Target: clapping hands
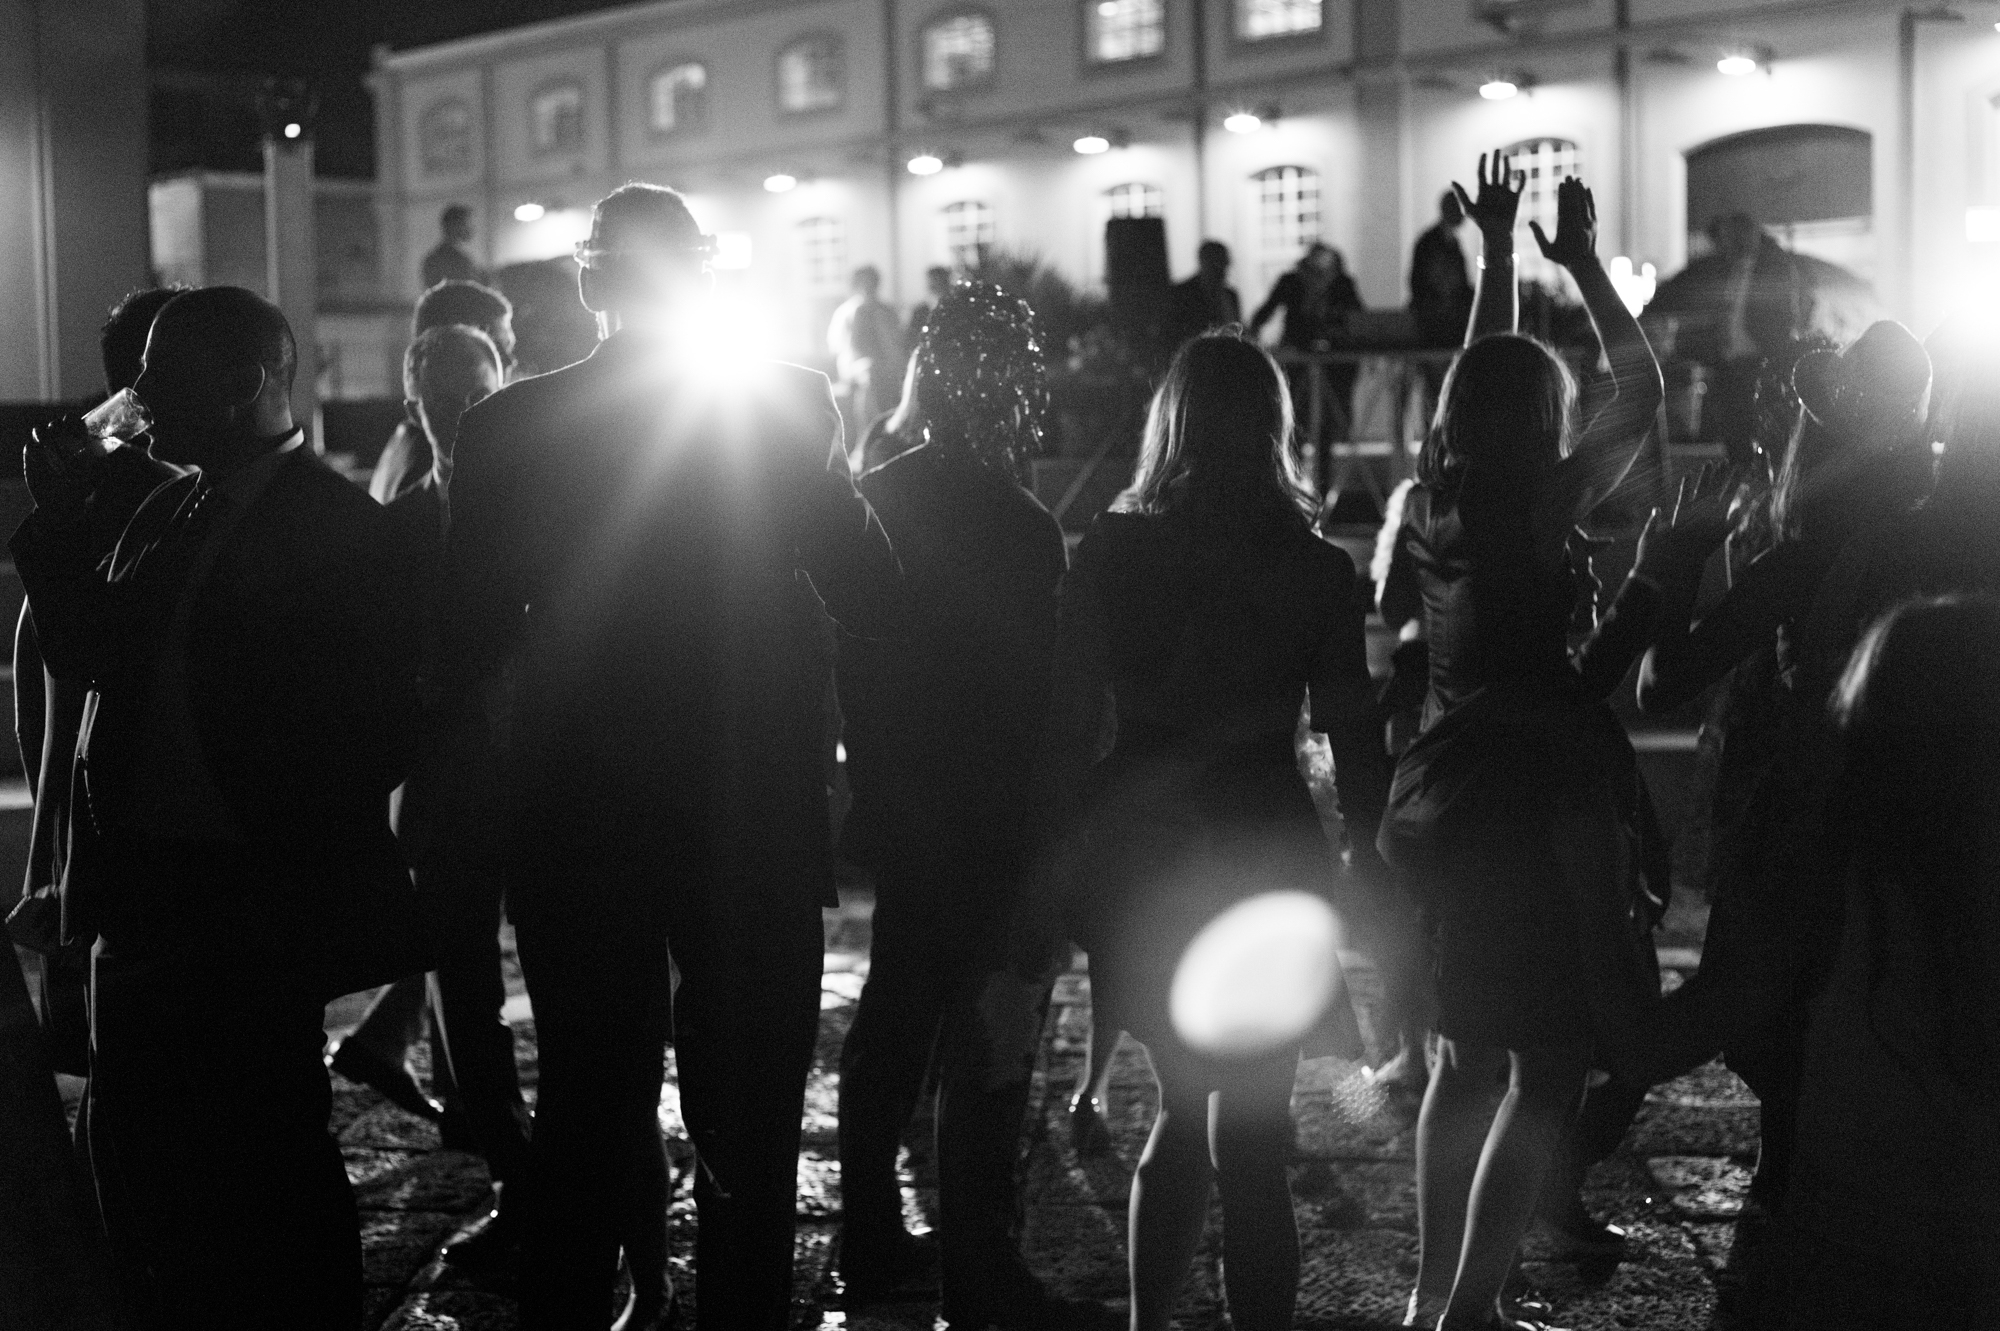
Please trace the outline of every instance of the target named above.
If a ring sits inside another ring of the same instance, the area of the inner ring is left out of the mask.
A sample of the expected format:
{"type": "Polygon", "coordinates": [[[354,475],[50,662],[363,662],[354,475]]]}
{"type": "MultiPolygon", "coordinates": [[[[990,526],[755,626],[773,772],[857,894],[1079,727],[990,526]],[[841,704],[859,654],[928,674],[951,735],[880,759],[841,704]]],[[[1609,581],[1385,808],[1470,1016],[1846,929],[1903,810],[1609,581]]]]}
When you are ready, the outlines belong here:
{"type": "Polygon", "coordinates": [[[1512,239],[1525,177],[1519,172],[1511,172],[1501,152],[1481,153],[1478,174],[1479,195],[1474,200],[1456,180],[1451,184],[1465,214],[1474,221],[1488,242],[1512,239]]]}

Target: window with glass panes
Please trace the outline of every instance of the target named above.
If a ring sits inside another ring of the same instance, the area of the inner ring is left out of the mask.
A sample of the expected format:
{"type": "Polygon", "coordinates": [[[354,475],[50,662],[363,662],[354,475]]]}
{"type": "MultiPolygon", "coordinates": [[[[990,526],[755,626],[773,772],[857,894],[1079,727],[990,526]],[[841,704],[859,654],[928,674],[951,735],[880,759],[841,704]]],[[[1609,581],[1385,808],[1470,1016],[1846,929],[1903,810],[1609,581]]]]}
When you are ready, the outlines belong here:
{"type": "Polygon", "coordinates": [[[1308,245],[1321,238],[1321,197],[1319,172],[1302,166],[1280,166],[1261,171],[1252,177],[1253,202],[1257,221],[1259,275],[1267,287],[1299,260],[1308,245]]]}
{"type": "Polygon", "coordinates": [[[1145,183],[1133,182],[1118,185],[1104,191],[1108,217],[1114,218],[1157,217],[1164,215],[1163,192],[1159,186],[1145,183]]]}
{"type": "Polygon", "coordinates": [[[815,34],[795,41],[780,52],[778,59],[778,88],[780,109],[789,113],[811,113],[837,109],[843,104],[845,88],[844,48],[839,38],[831,34],[815,34]]]}
{"type": "Polygon", "coordinates": [[[697,62],[682,62],[657,70],[649,81],[648,122],[653,134],[664,135],[686,132],[704,127],[707,119],[707,72],[705,66],[697,62]]]}
{"type": "Polygon", "coordinates": [[[1099,63],[1111,63],[1157,56],[1163,51],[1165,34],[1165,0],[1085,0],[1090,60],[1099,63]]]}
{"type": "Polygon", "coordinates": [[[1522,280],[1557,286],[1563,281],[1558,267],[1543,257],[1529,229],[1530,222],[1539,222],[1548,236],[1556,233],[1557,189],[1563,178],[1580,174],[1580,154],[1576,142],[1557,138],[1539,138],[1518,142],[1501,150],[1510,171],[1525,176],[1517,220],[1516,271],[1522,280]]]}
{"type": "Polygon", "coordinates": [[[802,273],[807,289],[817,295],[844,290],[848,280],[844,228],[839,217],[816,216],[803,219],[796,225],[802,273]]]}
{"type": "Polygon", "coordinates": [[[931,23],[923,33],[923,75],[925,87],[935,91],[950,91],[987,83],[993,78],[995,66],[995,32],[992,20],[983,13],[962,13],[931,23]]]}
{"type": "Polygon", "coordinates": [[[1239,40],[1254,41],[1317,32],[1322,26],[1322,0],[1235,0],[1236,21],[1235,30],[1239,40]]]}
{"type": "Polygon", "coordinates": [[[996,231],[991,205],[979,200],[965,200],[948,204],[941,210],[942,242],[944,252],[955,265],[968,266],[977,264],[996,241],[996,231]]]}
{"type": "Polygon", "coordinates": [[[582,148],[584,136],[584,92],[580,83],[567,80],[543,86],[530,99],[529,113],[530,145],[536,155],[577,151],[582,148]]]}

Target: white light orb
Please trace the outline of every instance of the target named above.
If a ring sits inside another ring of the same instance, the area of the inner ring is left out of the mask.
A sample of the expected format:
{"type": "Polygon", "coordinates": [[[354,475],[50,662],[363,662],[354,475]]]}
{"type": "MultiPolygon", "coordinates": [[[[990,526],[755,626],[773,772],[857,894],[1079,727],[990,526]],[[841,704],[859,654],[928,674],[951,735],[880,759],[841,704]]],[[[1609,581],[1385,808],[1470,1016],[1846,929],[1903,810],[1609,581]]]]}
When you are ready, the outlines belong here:
{"type": "Polygon", "coordinates": [[[1093,134],[1080,137],[1074,141],[1073,148],[1076,153],[1084,155],[1094,155],[1106,152],[1111,146],[1108,140],[1102,136],[1093,134]]]}
{"type": "Polygon", "coordinates": [[[1725,56],[1718,60],[1716,68],[1721,75],[1732,77],[1743,77],[1756,73],[1759,67],[1757,60],[1748,55],[1738,53],[1725,56]]]}
{"type": "Polygon", "coordinates": [[[779,172],[766,177],[762,186],[769,192],[776,194],[788,192],[795,188],[798,182],[796,177],[788,173],[779,172]]]}
{"type": "Polygon", "coordinates": [[[943,169],[943,161],[931,153],[923,153],[908,159],[907,168],[911,174],[919,176],[928,176],[936,174],[943,169]]]}
{"type": "Polygon", "coordinates": [[[1226,117],[1223,122],[1223,127],[1229,132],[1239,134],[1255,133],[1262,125],[1261,117],[1249,112],[1236,112],[1226,117]]]}
{"type": "Polygon", "coordinates": [[[1496,78],[1481,85],[1479,91],[1480,96],[1487,100],[1503,100],[1513,98],[1519,91],[1517,84],[1509,80],[1496,78]]]}
{"type": "Polygon", "coordinates": [[[538,202],[529,201],[518,205],[513,211],[513,216],[518,222],[529,223],[541,220],[546,214],[545,206],[538,202]]]}
{"type": "Polygon", "coordinates": [[[1334,912],[1320,897],[1302,891],[1288,890],[1260,894],[1229,907],[1203,927],[1178,962],[1169,997],[1169,1012],[1176,1034],[1193,1050],[1211,1057],[1245,1059],[1269,1054],[1301,1040],[1325,1014],[1341,982],[1338,952],[1342,926],[1334,912]]]}

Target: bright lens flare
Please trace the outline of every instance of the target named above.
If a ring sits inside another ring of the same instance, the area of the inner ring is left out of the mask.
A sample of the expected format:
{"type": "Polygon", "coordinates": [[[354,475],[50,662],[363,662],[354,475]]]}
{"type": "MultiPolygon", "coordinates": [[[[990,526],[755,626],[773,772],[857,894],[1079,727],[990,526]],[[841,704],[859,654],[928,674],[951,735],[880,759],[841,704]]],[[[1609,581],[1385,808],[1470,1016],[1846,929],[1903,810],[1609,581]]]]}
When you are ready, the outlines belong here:
{"type": "Polygon", "coordinates": [[[1718,60],[1716,68],[1721,75],[1732,77],[1743,77],[1756,73],[1759,65],[1755,58],[1742,54],[1730,54],[1718,60]]]}
{"type": "Polygon", "coordinates": [[[517,206],[513,212],[514,220],[525,223],[529,223],[541,220],[545,216],[546,210],[543,204],[535,202],[526,202],[517,206]]]}
{"type": "Polygon", "coordinates": [[[1479,91],[1481,97],[1488,100],[1505,100],[1513,97],[1520,91],[1514,82],[1504,79],[1493,79],[1481,85],[1479,91]]]}
{"type": "Polygon", "coordinates": [[[289,140],[298,139],[302,133],[302,126],[298,123],[292,122],[284,125],[283,130],[284,137],[289,140]]]}
{"type": "Polygon", "coordinates": [[[788,192],[795,188],[798,182],[796,177],[788,173],[775,173],[765,178],[763,185],[766,191],[776,194],[788,192]]]}
{"type": "Polygon", "coordinates": [[[1098,135],[1086,135],[1075,140],[1072,147],[1076,153],[1084,155],[1092,155],[1107,152],[1110,146],[1108,139],[1098,135]]]}
{"type": "Polygon", "coordinates": [[[1191,1049],[1215,1058],[1254,1058],[1300,1041],[1323,1016],[1336,995],[1340,979],[1338,951],[1341,929],[1334,911],[1319,897],[1300,891],[1273,891],[1242,901],[1211,920],[1195,938],[1179,961],[1170,991],[1169,1008],[1174,1030],[1191,1049]]]}
{"type": "Polygon", "coordinates": [[[936,174],[943,169],[943,161],[933,154],[926,153],[910,158],[906,166],[911,175],[928,176],[936,174]]]}
{"type": "Polygon", "coordinates": [[[1630,313],[1636,317],[1652,299],[1657,289],[1657,270],[1651,262],[1644,263],[1636,271],[1630,257],[1620,255],[1613,258],[1608,267],[1608,275],[1614,288],[1630,313]]]}
{"type": "Polygon", "coordinates": [[[1261,126],[1262,122],[1258,116],[1249,112],[1236,112],[1226,117],[1223,122],[1224,129],[1229,132],[1239,134],[1255,133],[1261,126]]]}

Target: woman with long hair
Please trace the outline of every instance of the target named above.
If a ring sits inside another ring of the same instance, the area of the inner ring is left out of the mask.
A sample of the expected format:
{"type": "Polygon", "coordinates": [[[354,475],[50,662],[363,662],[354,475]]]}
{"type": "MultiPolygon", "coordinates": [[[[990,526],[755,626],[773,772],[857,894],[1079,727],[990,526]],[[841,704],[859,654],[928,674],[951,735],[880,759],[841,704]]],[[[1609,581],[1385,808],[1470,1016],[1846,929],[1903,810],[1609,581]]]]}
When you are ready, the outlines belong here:
{"type": "Polygon", "coordinates": [[[1841,739],[1841,767],[1828,818],[1847,904],[1840,946],[1804,1037],[1797,1149],[1768,1306],[1756,1324],[1827,1331],[2000,1325],[2000,1007],[2000,599],[1978,596],[1905,603],[1869,629],[1833,693],[1830,712],[1841,739]]]}
{"type": "Polygon", "coordinates": [[[1363,836],[1378,822],[1387,776],[1379,730],[1372,721],[1361,600],[1351,559],[1312,531],[1313,499],[1297,468],[1290,393],[1272,356],[1244,337],[1228,332],[1194,338],[1178,352],[1152,402],[1133,482],[1078,546],[1063,592],[1057,682],[1058,807],[1081,807],[1073,930],[1090,955],[1093,996],[1109,999],[1149,1054],[1160,1091],[1160,1111],[1134,1180],[1129,1225],[1134,1331],[1165,1331],[1204,1227],[1212,1186],[1221,1188],[1226,1292],[1232,1323],[1243,1331],[1274,1331],[1291,1326],[1300,1254],[1286,1171],[1292,1140],[1290,1099],[1303,1028],[1273,1032],[1260,1048],[1225,1052],[1184,1034],[1168,1010],[1177,964],[1202,928],[1238,902],[1276,890],[1325,891],[1333,857],[1295,758],[1294,737],[1302,703],[1332,744],[1343,817],[1363,836]],[[1107,706],[1117,729],[1108,757],[1093,762],[1107,706]]]}
{"type": "Polygon", "coordinates": [[[1622,479],[1651,426],[1663,392],[1657,363],[1597,258],[1592,195],[1573,178],[1560,184],[1556,238],[1534,231],[1545,256],[1567,268],[1582,293],[1610,367],[1595,413],[1580,422],[1574,380],[1565,362],[1543,343],[1518,335],[1512,245],[1521,184],[1498,155],[1481,161],[1478,200],[1454,186],[1485,239],[1485,258],[1468,345],[1448,374],[1405,509],[1404,536],[1414,556],[1431,659],[1424,732],[1402,756],[1381,843],[1385,855],[1423,902],[1433,941],[1440,1051],[1417,1125],[1420,1268],[1407,1323],[1446,1329],[1524,1325],[1503,1310],[1501,1294],[1560,1133],[1574,1114],[1591,1067],[1609,1067],[1658,996],[1636,865],[1641,787],[1628,743],[1603,702],[1644,643],[1650,624],[1649,572],[1672,532],[1648,532],[1638,575],[1582,653],[1571,654],[1568,633],[1579,595],[1567,555],[1570,533],[1622,479]],[[1490,1092],[1503,1079],[1508,1089],[1495,1113],[1490,1092]]]}

